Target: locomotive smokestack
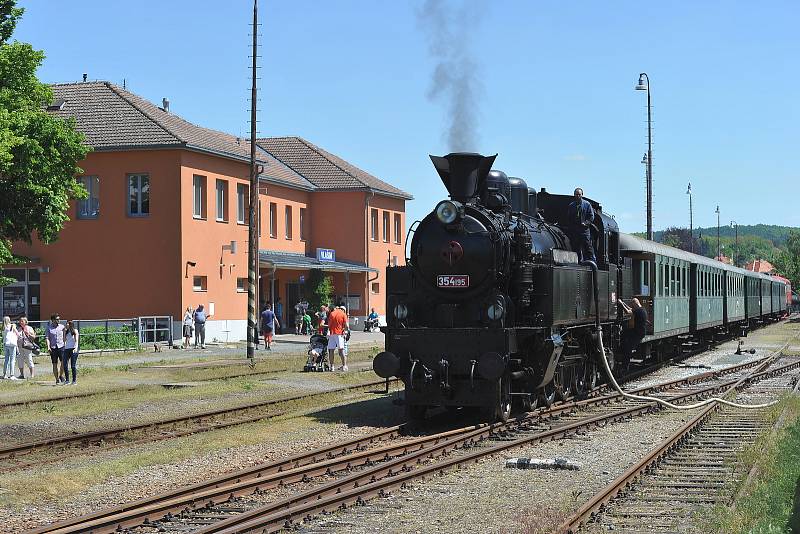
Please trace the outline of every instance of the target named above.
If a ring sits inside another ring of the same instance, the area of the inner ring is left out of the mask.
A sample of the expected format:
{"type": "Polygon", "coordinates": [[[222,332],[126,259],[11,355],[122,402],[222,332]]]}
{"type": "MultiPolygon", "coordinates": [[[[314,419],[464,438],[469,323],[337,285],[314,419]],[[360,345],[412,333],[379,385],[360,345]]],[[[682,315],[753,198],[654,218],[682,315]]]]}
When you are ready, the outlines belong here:
{"type": "Polygon", "coordinates": [[[477,195],[487,176],[497,155],[485,156],[475,153],[451,153],[443,157],[430,155],[430,157],[452,200],[467,203],[477,195]]]}

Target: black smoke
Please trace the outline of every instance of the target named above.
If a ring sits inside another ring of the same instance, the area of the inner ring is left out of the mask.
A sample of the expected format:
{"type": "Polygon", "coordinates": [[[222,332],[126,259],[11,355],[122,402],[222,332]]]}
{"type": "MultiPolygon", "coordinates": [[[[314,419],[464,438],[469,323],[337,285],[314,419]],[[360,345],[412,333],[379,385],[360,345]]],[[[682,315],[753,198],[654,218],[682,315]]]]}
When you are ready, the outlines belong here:
{"type": "Polygon", "coordinates": [[[429,100],[445,105],[446,111],[446,125],[443,135],[451,152],[464,151],[477,151],[478,145],[477,131],[479,114],[478,100],[483,91],[478,64],[473,59],[470,42],[480,35],[481,7],[479,3],[466,0],[459,8],[449,9],[445,0],[425,0],[417,14],[419,24],[426,36],[430,55],[436,62],[427,96],[429,100]]]}

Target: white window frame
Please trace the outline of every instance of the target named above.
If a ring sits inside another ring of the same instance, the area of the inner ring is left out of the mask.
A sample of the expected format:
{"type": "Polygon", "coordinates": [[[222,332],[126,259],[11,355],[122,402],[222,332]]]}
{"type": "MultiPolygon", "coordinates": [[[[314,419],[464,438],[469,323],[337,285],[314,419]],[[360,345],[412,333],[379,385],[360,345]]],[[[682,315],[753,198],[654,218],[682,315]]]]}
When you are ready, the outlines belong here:
{"type": "Polygon", "coordinates": [[[221,222],[228,222],[227,195],[227,180],[216,179],[215,192],[216,190],[216,221],[221,222]]]}
{"type": "Polygon", "coordinates": [[[193,291],[198,292],[207,292],[207,285],[208,277],[203,275],[194,275],[193,278],[192,287],[193,291]]]}
{"type": "Polygon", "coordinates": [[[143,173],[127,174],[127,188],[126,192],[127,200],[127,208],[128,216],[133,217],[147,217],[150,213],[150,194],[151,184],[149,174],[143,173]],[[136,207],[135,211],[131,208],[132,192],[135,192],[135,197],[136,207]],[[144,211],[145,195],[147,203],[147,211],[144,211]]]}
{"type": "Polygon", "coordinates": [[[237,224],[247,224],[249,213],[249,192],[247,184],[237,184],[237,224]]]}
{"type": "Polygon", "coordinates": [[[193,218],[198,219],[206,219],[206,191],[207,177],[200,175],[193,175],[193,218]]]}
{"type": "Polygon", "coordinates": [[[99,195],[100,181],[99,176],[80,176],[79,181],[88,192],[88,196],[86,199],[78,200],[76,208],[76,218],[87,220],[97,219],[99,217],[100,207],[99,195]]]}

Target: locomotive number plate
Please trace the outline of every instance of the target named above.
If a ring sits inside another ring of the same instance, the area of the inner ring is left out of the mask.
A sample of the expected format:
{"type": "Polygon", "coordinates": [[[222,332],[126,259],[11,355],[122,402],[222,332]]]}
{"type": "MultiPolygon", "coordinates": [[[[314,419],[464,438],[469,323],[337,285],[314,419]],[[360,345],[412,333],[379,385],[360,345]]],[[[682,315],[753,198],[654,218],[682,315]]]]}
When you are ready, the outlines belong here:
{"type": "Polygon", "coordinates": [[[469,287],[469,275],[437,275],[437,286],[441,288],[465,288],[469,287]]]}

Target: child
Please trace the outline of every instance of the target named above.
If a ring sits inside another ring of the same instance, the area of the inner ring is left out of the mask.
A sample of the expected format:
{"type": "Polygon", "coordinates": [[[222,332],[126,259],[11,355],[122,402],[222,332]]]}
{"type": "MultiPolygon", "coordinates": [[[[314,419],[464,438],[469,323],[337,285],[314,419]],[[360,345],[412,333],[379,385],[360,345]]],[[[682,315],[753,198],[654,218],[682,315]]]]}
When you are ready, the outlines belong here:
{"type": "Polygon", "coordinates": [[[306,309],[302,318],[302,326],[303,334],[307,335],[311,334],[312,328],[311,317],[306,309]]]}

